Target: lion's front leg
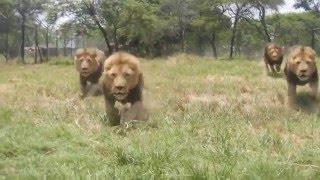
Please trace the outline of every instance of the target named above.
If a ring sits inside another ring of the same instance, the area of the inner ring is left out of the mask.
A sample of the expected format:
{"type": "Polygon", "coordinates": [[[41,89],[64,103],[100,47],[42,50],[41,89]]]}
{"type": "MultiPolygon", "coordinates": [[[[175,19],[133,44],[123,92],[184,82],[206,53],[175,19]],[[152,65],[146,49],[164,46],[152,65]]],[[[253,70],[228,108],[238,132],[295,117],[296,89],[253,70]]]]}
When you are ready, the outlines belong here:
{"type": "Polygon", "coordinates": [[[314,100],[316,100],[318,95],[318,81],[314,82],[310,82],[309,87],[310,85],[311,91],[311,95],[314,100]]]}
{"type": "Polygon", "coordinates": [[[82,92],[81,97],[83,98],[87,96],[88,92],[87,81],[84,77],[80,76],[80,82],[81,94],[82,92]]]}
{"type": "Polygon", "coordinates": [[[270,65],[272,72],[274,75],[276,73],[275,66],[276,65],[270,65]]]}
{"type": "Polygon", "coordinates": [[[265,67],[267,74],[270,72],[270,68],[268,63],[265,57],[264,59],[265,67]]]}
{"type": "Polygon", "coordinates": [[[119,110],[115,108],[115,107],[112,103],[107,100],[105,102],[106,114],[111,126],[115,126],[120,124],[120,119],[119,110]]]}
{"type": "Polygon", "coordinates": [[[138,101],[134,103],[133,103],[127,113],[129,114],[127,115],[131,115],[131,120],[137,120],[144,121],[148,120],[149,115],[147,111],[142,102],[143,101],[138,101]]]}
{"type": "Polygon", "coordinates": [[[289,105],[294,105],[296,100],[296,85],[292,83],[288,82],[288,101],[289,105]]]}
{"type": "Polygon", "coordinates": [[[281,68],[281,64],[274,65],[276,66],[276,71],[279,72],[280,72],[281,68]]]}
{"type": "Polygon", "coordinates": [[[144,107],[142,102],[140,101],[138,101],[132,104],[130,103],[125,103],[125,104],[118,102],[115,103],[115,108],[118,109],[120,117],[121,124],[135,120],[142,121],[146,121],[148,118],[148,113],[146,109],[144,107]]]}

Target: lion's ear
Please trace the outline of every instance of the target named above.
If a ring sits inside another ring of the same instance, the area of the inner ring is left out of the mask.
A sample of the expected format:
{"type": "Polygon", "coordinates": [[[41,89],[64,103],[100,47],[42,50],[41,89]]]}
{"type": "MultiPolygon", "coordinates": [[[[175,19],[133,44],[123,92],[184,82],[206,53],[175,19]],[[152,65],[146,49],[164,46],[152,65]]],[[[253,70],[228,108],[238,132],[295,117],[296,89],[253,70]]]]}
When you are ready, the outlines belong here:
{"type": "Polygon", "coordinates": [[[97,52],[90,54],[90,57],[94,59],[97,57],[97,52]]]}
{"type": "Polygon", "coordinates": [[[78,60],[82,55],[83,54],[77,54],[74,56],[74,60],[78,60]]]}

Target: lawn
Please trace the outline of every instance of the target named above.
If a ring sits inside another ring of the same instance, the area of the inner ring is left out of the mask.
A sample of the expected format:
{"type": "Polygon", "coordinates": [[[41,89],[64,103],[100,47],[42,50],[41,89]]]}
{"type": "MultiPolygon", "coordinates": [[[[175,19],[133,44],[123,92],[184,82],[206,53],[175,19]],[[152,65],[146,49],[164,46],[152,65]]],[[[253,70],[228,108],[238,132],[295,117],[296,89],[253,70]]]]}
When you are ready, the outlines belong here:
{"type": "Polygon", "coordinates": [[[105,178],[138,179],[305,179],[320,179],[320,132],[319,105],[309,99],[309,87],[299,88],[299,110],[287,107],[286,82],[281,74],[276,77],[266,75],[262,61],[236,60],[216,60],[183,55],[179,55],[165,59],[141,60],[145,78],[144,101],[151,114],[149,122],[126,126],[110,127],[104,114],[104,104],[102,96],[87,98],[83,100],[78,98],[79,92],[78,76],[72,64],[64,61],[54,61],[39,65],[0,64],[0,179],[12,178],[31,179],[86,179],[90,178],[101,179],[105,178]]]}

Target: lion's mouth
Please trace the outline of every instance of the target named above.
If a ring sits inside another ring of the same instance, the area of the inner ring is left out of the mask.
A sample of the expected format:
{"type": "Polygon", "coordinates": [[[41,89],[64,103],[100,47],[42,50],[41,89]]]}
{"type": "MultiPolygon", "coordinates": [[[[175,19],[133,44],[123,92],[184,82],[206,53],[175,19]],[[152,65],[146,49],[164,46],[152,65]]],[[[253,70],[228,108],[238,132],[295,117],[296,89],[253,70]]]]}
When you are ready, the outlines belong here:
{"type": "Polygon", "coordinates": [[[127,97],[127,93],[125,92],[116,92],[112,94],[114,95],[112,96],[116,97],[114,98],[118,100],[123,100],[127,97]]]}
{"type": "Polygon", "coordinates": [[[90,73],[87,71],[82,71],[80,74],[83,76],[89,76],[90,73]]]}
{"type": "Polygon", "coordinates": [[[307,75],[303,74],[302,74],[298,76],[299,79],[303,81],[310,79],[309,78],[307,75]]]}
{"type": "Polygon", "coordinates": [[[278,61],[278,55],[274,56],[271,56],[271,59],[274,61],[278,61]]]}

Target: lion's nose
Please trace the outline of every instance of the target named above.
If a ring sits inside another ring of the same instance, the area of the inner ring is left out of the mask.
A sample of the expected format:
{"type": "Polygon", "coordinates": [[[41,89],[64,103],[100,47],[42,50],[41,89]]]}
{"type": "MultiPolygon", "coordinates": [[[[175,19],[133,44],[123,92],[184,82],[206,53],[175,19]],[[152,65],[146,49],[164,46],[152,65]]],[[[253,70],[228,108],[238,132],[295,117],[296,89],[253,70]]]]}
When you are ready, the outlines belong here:
{"type": "Polygon", "coordinates": [[[120,91],[124,89],[124,86],[120,85],[119,85],[115,87],[118,91],[120,91]]]}
{"type": "Polygon", "coordinates": [[[308,72],[307,71],[306,69],[303,69],[299,72],[304,73],[308,72]]]}
{"type": "Polygon", "coordinates": [[[87,71],[89,69],[86,67],[82,67],[83,72],[84,71],[87,71]]]}

